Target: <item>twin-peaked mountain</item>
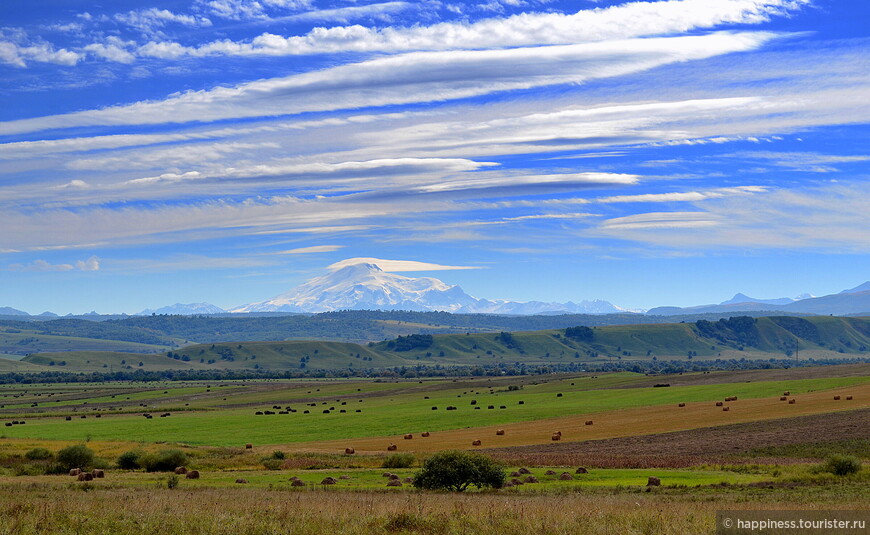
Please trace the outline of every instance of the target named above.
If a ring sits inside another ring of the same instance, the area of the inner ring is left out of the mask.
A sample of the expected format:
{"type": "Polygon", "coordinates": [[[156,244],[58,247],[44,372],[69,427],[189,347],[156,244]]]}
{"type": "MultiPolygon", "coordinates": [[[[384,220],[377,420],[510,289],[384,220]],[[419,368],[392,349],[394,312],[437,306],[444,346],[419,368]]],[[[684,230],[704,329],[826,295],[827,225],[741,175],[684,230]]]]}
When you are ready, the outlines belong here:
{"type": "Polygon", "coordinates": [[[234,313],[251,312],[319,312],[342,310],[388,310],[443,311],[459,313],[488,313],[521,315],[559,313],[584,313],[603,314],[625,311],[605,301],[583,301],[579,303],[562,303],[494,301],[474,297],[466,293],[457,285],[449,285],[436,278],[428,277],[413,278],[386,272],[375,264],[361,263],[346,266],[310,280],[290,291],[268,300],[238,307],[229,311],[234,313]]]}

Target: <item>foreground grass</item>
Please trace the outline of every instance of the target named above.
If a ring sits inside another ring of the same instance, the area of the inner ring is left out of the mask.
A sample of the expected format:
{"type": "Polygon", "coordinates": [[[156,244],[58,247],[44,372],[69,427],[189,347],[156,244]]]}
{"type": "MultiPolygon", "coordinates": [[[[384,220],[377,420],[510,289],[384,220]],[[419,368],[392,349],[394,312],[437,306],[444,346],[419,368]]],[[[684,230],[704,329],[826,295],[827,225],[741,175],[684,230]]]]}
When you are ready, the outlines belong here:
{"type": "Polygon", "coordinates": [[[633,489],[554,493],[469,493],[461,494],[375,491],[341,492],[318,490],[291,491],[250,488],[218,489],[99,488],[70,485],[62,488],[36,484],[25,486],[0,486],[0,532],[11,535],[40,535],[95,534],[132,535],[144,534],[181,535],[208,534],[218,535],[301,534],[358,535],[394,533],[503,535],[509,533],[564,534],[568,533],[689,534],[714,532],[715,511],[725,509],[786,509],[823,507],[842,509],[866,509],[866,488],[837,484],[799,489],[658,489],[652,492],[633,489]]]}

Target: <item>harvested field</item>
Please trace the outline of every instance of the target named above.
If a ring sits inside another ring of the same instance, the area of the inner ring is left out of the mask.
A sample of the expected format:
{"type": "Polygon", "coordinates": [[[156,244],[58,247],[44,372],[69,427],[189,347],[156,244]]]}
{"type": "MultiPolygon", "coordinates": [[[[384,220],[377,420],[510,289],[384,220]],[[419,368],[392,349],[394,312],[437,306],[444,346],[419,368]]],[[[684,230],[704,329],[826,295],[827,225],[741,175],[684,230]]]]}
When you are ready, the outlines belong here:
{"type": "MultiPolygon", "coordinates": [[[[778,396],[753,399],[740,399],[730,403],[731,411],[725,412],[708,402],[688,403],[682,408],[660,405],[541,420],[496,426],[486,426],[441,431],[427,440],[404,444],[403,451],[427,452],[448,449],[469,449],[470,444],[481,436],[492,436],[486,447],[527,446],[552,442],[553,429],[562,430],[561,442],[574,442],[643,435],[761,421],[796,416],[803,416],[855,409],[870,409],[870,382],[846,387],[809,393],[800,395],[800,403],[792,405],[781,403],[778,396]],[[835,394],[853,394],[857,398],[849,403],[832,399],[835,394]],[[496,435],[497,429],[505,429],[505,435],[496,435]],[[586,426],[590,416],[596,425],[586,426]]],[[[288,446],[294,451],[341,452],[349,444],[358,452],[381,452],[385,442],[394,443],[402,438],[397,436],[363,438],[341,441],[326,441],[299,443],[288,446]]]]}
{"type": "Polygon", "coordinates": [[[604,467],[652,466],[682,467],[713,463],[732,463],[739,460],[756,463],[785,463],[819,459],[767,458],[754,457],[742,459],[735,457],[762,448],[791,444],[814,444],[853,440],[870,440],[870,409],[857,410],[720,426],[666,433],[579,442],[492,449],[487,452],[511,464],[588,465],[604,467]]]}

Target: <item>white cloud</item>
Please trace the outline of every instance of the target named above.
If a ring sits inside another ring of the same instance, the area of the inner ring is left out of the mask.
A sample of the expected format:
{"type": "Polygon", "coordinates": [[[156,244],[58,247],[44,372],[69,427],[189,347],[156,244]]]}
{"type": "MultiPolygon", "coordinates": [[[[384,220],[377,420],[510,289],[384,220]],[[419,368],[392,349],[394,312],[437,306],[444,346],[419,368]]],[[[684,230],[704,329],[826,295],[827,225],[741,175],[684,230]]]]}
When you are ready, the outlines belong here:
{"type": "Polygon", "coordinates": [[[150,8],[130,11],[126,13],[117,14],[113,17],[117,21],[137,29],[146,33],[152,33],[169,23],[174,23],[189,27],[207,27],[213,25],[208,18],[194,15],[187,15],[174,13],[166,9],[150,8]]]}
{"type": "Polygon", "coordinates": [[[343,260],[330,265],[326,268],[334,271],[350,265],[364,264],[372,264],[377,266],[386,272],[436,271],[449,270],[457,270],[480,269],[480,267],[474,266],[455,266],[407,260],[389,260],[374,258],[358,257],[343,260]]]}
{"type": "Polygon", "coordinates": [[[477,51],[412,53],[370,60],[303,74],[248,83],[229,88],[221,87],[206,91],[191,91],[167,99],[45,117],[4,122],[0,126],[9,134],[47,129],[90,125],[159,124],[289,114],[458,99],[504,91],[574,83],[629,74],[672,63],[755,49],[777,36],[760,33],[720,33],[698,36],[628,40],[574,45],[477,51]]]}
{"type": "Polygon", "coordinates": [[[68,50],[66,48],[56,49],[50,44],[45,42],[39,42],[26,45],[22,45],[6,40],[0,40],[0,62],[20,67],[26,67],[28,61],[57,64],[67,66],[71,66],[75,65],[82,59],[83,55],[79,53],[68,50]]]}
{"type": "Polygon", "coordinates": [[[78,270],[83,271],[98,271],[100,268],[100,261],[96,256],[92,256],[85,260],[76,261],[75,264],[52,264],[42,259],[38,259],[29,264],[11,264],[8,269],[15,271],[38,272],[58,272],[78,270]]]}
{"type": "Polygon", "coordinates": [[[603,220],[600,225],[600,229],[607,230],[665,229],[711,227],[720,224],[719,219],[706,212],[653,212],[603,220]]]}
{"type": "Polygon", "coordinates": [[[308,254],[317,253],[332,252],[346,247],[342,245],[321,245],[319,246],[312,246],[292,249],[288,250],[266,253],[270,255],[281,255],[308,254]]]}
{"type": "Polygon", "coordinates": [[[437,183],[416,187],[417,191],[431,193],[464,190],[502,188],[533,186],[557,185],[575,187],[594,187],[637,184],[639,177],[635,175],[625,174],[590,172],[583,173],[537,174],[503,174],[499,175],[477,174],[465,174],[460,177],[443,180],[437,183]]]}

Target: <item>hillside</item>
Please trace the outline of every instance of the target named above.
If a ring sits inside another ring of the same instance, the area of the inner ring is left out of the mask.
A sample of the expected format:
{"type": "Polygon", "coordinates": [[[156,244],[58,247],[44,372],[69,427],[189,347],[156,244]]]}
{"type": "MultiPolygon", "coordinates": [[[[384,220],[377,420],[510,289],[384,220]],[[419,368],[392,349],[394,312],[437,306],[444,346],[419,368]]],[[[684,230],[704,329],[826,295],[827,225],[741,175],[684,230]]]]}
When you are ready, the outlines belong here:
{"type": "Polygon", "coordinates": [[[604,326],[530,331],[447,334],[409,334],[376,343],[361,344],[327,341],[228,342],[192,345],[162,353],[149,355],[87,351],[35,354],[22,359],[24,363],[68,371],[100,371],[185,369],[318,370],[362,369],[420,365],[538,365],[618,361],[627,362],[643,360],[776,359],[794,357],[824,359],[865,356],[870,345],[870,318],[815,317],[801,318],[787,316],[754,318],[744,316],[714,321],[701,320],[691,323],[604,326]]]}

